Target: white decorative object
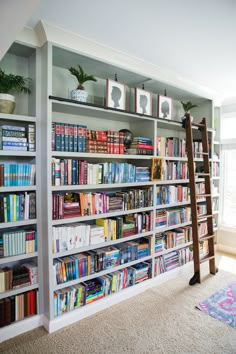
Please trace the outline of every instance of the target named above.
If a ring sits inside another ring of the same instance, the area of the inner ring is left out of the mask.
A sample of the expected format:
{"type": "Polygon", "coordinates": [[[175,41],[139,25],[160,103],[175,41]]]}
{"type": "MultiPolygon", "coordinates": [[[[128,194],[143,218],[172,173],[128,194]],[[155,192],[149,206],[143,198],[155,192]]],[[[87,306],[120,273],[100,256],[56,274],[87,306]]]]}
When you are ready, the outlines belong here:
{"type": "Polygon", "coordinates": [[[81,90],[75,89],[71,91],[71,99],[74,100],[82,102],[87,102],[88,92],[85,90],[81,90]]]}
{"type": "Polygon", "coordinates": [[[0,96],[0,113],[12,114],[14,111],[16,103],[15,102],[15,97],[13,95],[1,93],[0,96]]]}

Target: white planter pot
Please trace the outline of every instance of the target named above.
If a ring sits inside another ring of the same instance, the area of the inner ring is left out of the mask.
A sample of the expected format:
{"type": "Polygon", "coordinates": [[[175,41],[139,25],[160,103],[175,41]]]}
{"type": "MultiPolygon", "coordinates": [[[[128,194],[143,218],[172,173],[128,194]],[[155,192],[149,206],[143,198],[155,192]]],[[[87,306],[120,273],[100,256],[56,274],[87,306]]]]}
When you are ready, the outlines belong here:
{"type": "Polygon", "coordinates": [[[76,89],[71,91],[71,99],[74,100],[82,102],[87,102],[88,92],[84,90],[80,90],[76,89]]]}
{"type": "Polygon", "coordinates": [[[1,92],[0,97],[0,113],[12,114],[14,111],[16,103],[15,102],[15,97],[11,95],[7,94],[2,94],[1,92]]]}

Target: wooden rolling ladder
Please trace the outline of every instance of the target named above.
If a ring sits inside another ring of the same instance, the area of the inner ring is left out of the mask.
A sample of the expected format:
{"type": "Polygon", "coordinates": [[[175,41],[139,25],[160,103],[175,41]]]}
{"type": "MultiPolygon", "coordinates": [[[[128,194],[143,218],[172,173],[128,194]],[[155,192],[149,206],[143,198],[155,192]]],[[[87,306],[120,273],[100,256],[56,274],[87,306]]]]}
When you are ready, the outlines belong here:
{"type": "Polygon", "coordinates": [[[211,190],[210,168],[209,163],[209,157],[208,136],[207,131],[206,118],[203,118],[200,123],[191,122],[190,115],[186,113],[183,125],[186,131],[186,143],[188,162],[191,205],[192,226],[193,244],[194,270],[194,274],[189,282],[190,286],[201,282],[201,274],[200,267],[203,262],[209,261],[209,270],[211,274],[216,274],[217,271],[215,261],[214,239],[215,237],[213,227],[212,201],[211,190]],[[201,134],[201,138],[203,151],[198,153],[199,157],[203,157],[203,165],[204,171],[200,173],[195,172],[194,154],[193,145],[193,132],[192,130],[193,126],[198,128],[201,134]],[[206,205],[207,213],[203,215],[198,215],[197,208],[197,198],[206,198],[206,205]],[[196,178],[205,178],[205,194],[196,194],[196,178]],[[200,243],[207,240],[208,244],[208,255],[200,259],[200,243]],[[200,236],[198,224],[205,219],[207,222],[207,234],[200,236]]]}

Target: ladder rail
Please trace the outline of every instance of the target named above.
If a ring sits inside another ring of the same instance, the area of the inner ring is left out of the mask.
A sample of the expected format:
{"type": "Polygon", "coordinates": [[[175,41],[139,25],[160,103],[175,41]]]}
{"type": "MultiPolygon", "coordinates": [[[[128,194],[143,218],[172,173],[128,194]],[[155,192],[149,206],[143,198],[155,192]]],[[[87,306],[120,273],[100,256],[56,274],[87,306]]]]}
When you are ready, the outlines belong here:
{"type": "MultiPolygon", "coordinates": [[[[209,154],[209,149],[208,136],[207,131],[206,118],[203,118],[202,122],[205,128],[201,128],[202,132],[202,137],[203,151],[204,151],[208,152],[208,154],[203,156],[203,160],[204,170],[205,172],[210,174],[209,154]]],[[[208,175],[210,176],[205,178],[205,193],[207,194],[211,194],[211,182],[210,175],[208,175]]],[[[213,224],[213,217],[209,218],[207,218],[207,223],[208,233],[212,235],[214,233],[213,224]]],[[[207,198],[206,200],[207,212],[208,215],[212,215],[212,198],[207,198]]],[[[215,275],[216,271],[215,260],[214,258],[210,260],[209,261],[210,273],[215,275]]],[[[209,256],[214,255],[214,241],[212,238],[212,242],[208,242],[208,246],[209,256]]]]}
{"type": "Polygon", "coordinates": [[[189,176],[190,192],[191,209],[192,225],[193,246],[194,262],[194,275],[198,274],[198,278],[200,283],[200,249],[198,239],[199,241],[198,230],[198,218],[196,198],[196,191],[195,184],[196,186],[195,172],[194,157],[193,144],[193,140],[192,123],[190,118],[187,115],[185,125],[186,123],[186,143],[187,151],[189,176]]]}
{"type": "Polygon", "coordinates": [[[208,136],[206,118],[203,118],[200,123],[192,123],[191,121],[190,114],[186,114],[183,126],[186,131],[186,143],[189,174],[190,196],[191,205],[192,225],[193,247],[194,271],[194,275],[190,280],[189,284],[193,285],[201,282],[201,264],[206,261],[209,261],[209,269],[211,274],[216,274],[217,270],[215,264],[214,236],[212,207],[211,188],[210,166],[209,161],[209,153],[208,136]],[[204,171],[201,173],[195,173],[194,155],[193,144],[193,126],[197,127],[201,134],[201,138],[203,151],[202,155],[203,157],[203,167],[204,171]],[[206,215],[198,215],[197,206],[197,197],[200,195],[196,193],[196,177],[199,175],[203,176],[205,183],[205,190],[204,194],[206,198],[206,215]],[[201,239],[199,236],[199,229],[198,225],[200,220],[206,218],[207,228],[207,234],[202,239],[203,241],[208,242],[208,253],[209,254],[200,259],[200,245],[201,239]]]}

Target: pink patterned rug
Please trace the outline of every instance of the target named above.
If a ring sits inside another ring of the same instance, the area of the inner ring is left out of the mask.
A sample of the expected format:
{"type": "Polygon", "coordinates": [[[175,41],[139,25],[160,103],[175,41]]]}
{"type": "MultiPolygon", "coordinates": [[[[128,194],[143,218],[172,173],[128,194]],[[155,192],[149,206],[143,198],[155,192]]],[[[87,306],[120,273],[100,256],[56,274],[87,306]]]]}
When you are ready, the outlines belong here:
{"type": "Polygon", "coordinates": [[[229,325],[234,328],[236,328],[236,281],[223,288],[209,297],[209,298],[202,302],[196,307],[202,311],[219,320],[229,325]]]}

